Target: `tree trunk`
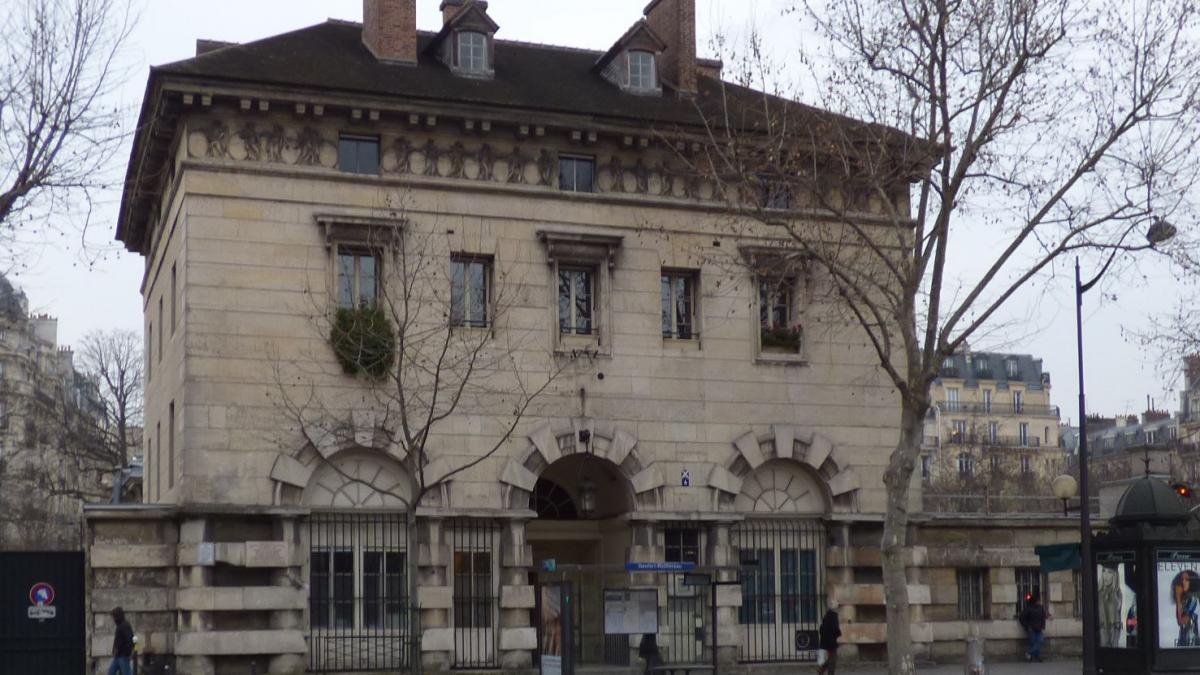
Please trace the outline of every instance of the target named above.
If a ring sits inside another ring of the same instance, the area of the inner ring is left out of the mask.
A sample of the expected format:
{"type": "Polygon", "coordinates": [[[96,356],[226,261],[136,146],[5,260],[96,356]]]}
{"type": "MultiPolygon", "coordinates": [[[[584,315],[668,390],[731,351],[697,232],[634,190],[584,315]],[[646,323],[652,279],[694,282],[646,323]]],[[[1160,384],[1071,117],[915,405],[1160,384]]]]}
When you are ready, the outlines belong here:
{"type": "Polygon", "coordinates": [[[415,502],[409,505],[405,515],[406,531],[406,554],[405,558],[406,570],[407,616],[408,614],[407,630],[405,636],[408,661],[408,672],[414,675],[420,675],[423,671],[421,660],[421,636],[420,609],[417,602],[419,583],[418,575],[419,565],[419,537],[415,502]]]}
{"type": "Polygon", "coordinates": [[[909,555],[907,532],[909,517],[908,507],[910,482],[923,437],[925,407],[907,397],[902,397],[901,434],[897,446],[891,456],[884,479],[886,486],[887,498],[882,545],[882,562],[886,607],[888,663],[890,675],[911,675],[915,670],[912,644],[910,606],[907,591],[907,562],[909,555]]]}

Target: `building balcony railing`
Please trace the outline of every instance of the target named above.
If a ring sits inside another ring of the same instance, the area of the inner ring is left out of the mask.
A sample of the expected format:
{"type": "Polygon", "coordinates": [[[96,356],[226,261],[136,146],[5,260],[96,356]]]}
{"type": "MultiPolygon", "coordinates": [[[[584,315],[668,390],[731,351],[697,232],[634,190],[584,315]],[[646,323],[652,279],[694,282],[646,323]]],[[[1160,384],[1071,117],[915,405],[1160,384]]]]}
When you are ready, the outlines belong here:
{"type": "Polygon", "coordinates": [[[944,414],[966,414],[1006,416],[1015,415],[1035,417],[1049,417],[1058,418],[1060,414],[1058,406],[1023,403],[1019,405],[1008,403],[997,403],[940,401],[938,405],[944,414]]]}
{"type": "Polygon", "coordinates": [[[1007,436],[983,434],[966,434],[952,433],[947,436],[945,443],[949,445],[963,445],[1000,448],[1036,448],[1043,447],[1042,440],[1039,436],[1030,435],[1024,438],[1017,436],[1007,436]]]}

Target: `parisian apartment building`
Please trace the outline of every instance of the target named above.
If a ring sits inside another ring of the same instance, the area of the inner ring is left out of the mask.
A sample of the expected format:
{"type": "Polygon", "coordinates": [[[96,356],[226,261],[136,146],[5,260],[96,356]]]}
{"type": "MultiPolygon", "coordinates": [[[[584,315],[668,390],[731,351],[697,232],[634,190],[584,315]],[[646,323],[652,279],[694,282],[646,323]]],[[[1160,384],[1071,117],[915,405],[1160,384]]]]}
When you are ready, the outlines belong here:
{"type": "MultiPolygon", "coordinates": [[[[1051,401],[1051,379],[1041,360],[1025,354],[987,352],[964,349],[945,359],[931,390],[932,404],[926,423],[920,469],[923,482],[940,493],[961,495],[971,501],[986,498],[978,491],[989,490],[1002,497],[1020,494],[1048,494],[1048,489],[1034,490],[1040,483],[1048,484],[1067,469],[1067,454],[1060,444],[1060,411],[1051,401]]],[[[1044,505],[1032,500],[1027,506],[1039,510],[1044,505]]],[[[1002,508],[1014,507],[1013,500],[1005,500],[1002,508]]]]}
{"type": "MultiPolygon", "coordinates": [[[[418,657],[427,671],[534,672],[549,642],[539,630],[545,584],[572,588],[570,643],[578,663],[609,672],[641,672],[638,650],[649,631],[667,663],[719,661],[741,672],[776,672],[817,658],[811,640],[830,597],[838,600],[847,660],[884,661],[886,625],[879,546],[885,502],[882,475],[898,438],[899,400],[860,331],[839,310],[820,271],[788,256],[785,236],[750,222],[733,227],[722,194],[690,161],[706,110],[764,96],[722,80],[721,62],[697,56],[694,1],[653,0],[605,52],[511,41],[479,0],[443,0],[440,30],[416,30],[417,0],[364,0],[363,23],[332,21],[242,44],[200,41],[195,57],[151,69],[130,160],[116,237],[142,258],[146,389],[143,504],[88,509],[87,543],[92,663],[101,670],[112,635],[106,612],[122,604],[143,636],[142,651],[188,674],[398,672],[418,657]],[[427,435],[428,461],[415,466],[397,435],[396,391],[439,410],[432,383],[475,367],[460,345],[480,345],[482,379],[468,387],[427,435]],[[613,632],[605,621],[606,592],[650,592],[652,626],[636,634],[613,632]],[[351,346],[360,357],[383,339],[391,351],[367,369],[335,338],[353,316],[373,332],[351,346]],[[417,371],[387,398],[369,377],[397,379],[395,357],[417,371]],[[448,335],[433,356],[401,337],[448,335]],[[414,465],[428,491],[414,497],[414,465]]],[[[992,651],[1016,656],[1023,635],[1014,618],[1027,591],[1042,590],[1056,616],[1049,637],[1068,650],[1079,631],[1072,572],[1040,573],[1033,546],[1070,540],[1073,522],[1056,514],[924,513],[916,475],[909,599],[920,658],[961,659],[967,635],[985,635],[992,651]]],[[[969,421],[959,442],[997,422],[996,443],[1017,464],[1058,446],[1047,378],[1037,360],[987,353],[988,374],[963,356],[939,386],[938,432],[950,447],[958,419],[969,421]]],[[[769,207],[799,220],[821,215],[773,196],[769,207]]]]}
{"type": "Polygon", "coordinates": [[[57,319],[47,314],[31,314],[26,294],[0,273],[0,551],[76,550],[82,542],[82,504],[105,497],[104,478],[108,477],[94,449],[99,437],[95,430],[105,423],[104,407],[97,383],[75,369],[73,350],[58,344],[57,319]]]}

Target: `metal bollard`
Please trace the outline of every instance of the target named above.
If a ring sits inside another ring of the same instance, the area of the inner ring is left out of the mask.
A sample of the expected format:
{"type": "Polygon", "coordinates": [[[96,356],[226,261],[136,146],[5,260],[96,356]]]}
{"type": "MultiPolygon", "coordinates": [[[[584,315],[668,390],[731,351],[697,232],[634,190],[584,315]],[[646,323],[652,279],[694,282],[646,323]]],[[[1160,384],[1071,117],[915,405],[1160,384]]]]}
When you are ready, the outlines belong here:
{"type": "Polygon", "coordinates": [[[965,675],[985,675],[986,671],[986,667],[984,651],[984,640],[978,636],[967,637],[966,644],[966,652],[965,675]]]}

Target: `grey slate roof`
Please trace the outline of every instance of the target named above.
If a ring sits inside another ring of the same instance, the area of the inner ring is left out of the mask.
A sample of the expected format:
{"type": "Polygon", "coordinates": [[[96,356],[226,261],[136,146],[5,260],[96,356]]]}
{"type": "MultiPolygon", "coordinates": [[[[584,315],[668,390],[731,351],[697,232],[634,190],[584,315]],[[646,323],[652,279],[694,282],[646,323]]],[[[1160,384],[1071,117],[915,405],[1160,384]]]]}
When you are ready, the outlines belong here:
{"type": "Polygon", "coordinates": [[[957,352],[942,365],[939,378],[954,378],[966,380],[969,386],[980,381],[1022,382],[1030,389],[1037,390],[1050,383],[1049,374],[1043,370],[1042,359],[1035,358],[1030,355],[994,352],[957,352]],[[1017,365],[1017,377],[1008,377],[1007,361],[1015,361],[1017,365]]]}

